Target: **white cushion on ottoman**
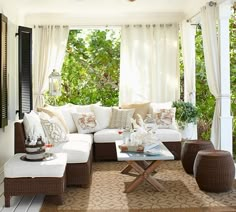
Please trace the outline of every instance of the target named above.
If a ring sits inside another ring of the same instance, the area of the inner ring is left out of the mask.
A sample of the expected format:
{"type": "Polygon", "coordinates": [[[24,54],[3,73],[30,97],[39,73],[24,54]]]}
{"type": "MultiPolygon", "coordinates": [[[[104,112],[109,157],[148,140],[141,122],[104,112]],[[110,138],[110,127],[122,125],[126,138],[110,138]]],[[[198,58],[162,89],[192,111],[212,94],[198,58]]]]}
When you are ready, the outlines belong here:
{"type": "Polygon", "coordinates": [[[118,134],[118,129],[104,129],[100,131],[99,131],[94,134],[94,142],[97,143],[112,143],[116,141],[117,140],[118,140],[122,139],[122,135],[118,134]]]}
{"type": "Polygon", "coordinates": [[[171,129],[157,129],[156,132],[157,138],[163,142],[167,142],[170,141],[168,142],[177,141],[181,141],[181,133],[179,131],[171,129]]]}
{"type": "Polygon", "coordinates": [[[24,161],[19,158],[24,155],[26,154],[23,153],[18,153],[11,158],[5,163],[4,168],[4,174],[5,178],[15,178],[30,177],[34,178],[35,177],[62,177],[64,174],[67,161],[67,155],[63,153],[56,153],[55,155],[55,159],[46,161],[34,161],[32,162],[28,161],[24,161]]]}

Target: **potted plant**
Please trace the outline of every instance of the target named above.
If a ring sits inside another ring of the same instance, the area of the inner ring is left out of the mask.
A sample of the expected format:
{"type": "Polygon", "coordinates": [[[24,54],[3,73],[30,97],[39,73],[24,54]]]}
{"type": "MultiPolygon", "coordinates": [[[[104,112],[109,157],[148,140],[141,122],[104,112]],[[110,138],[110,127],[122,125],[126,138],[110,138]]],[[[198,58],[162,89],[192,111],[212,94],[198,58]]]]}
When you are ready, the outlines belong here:
{"type": "Polygon", "coordinates": [[[193,131],[194,125],[196,125],[198,114],[198,110],[196,106],[189,102],[185,102],[180,100],[178,101],[174,101],[172,107],[174,107],[176,108],[176,112],[175,116],[177,123],[179,127],[182,132],[182,137],[185,138],[192,138],[193,136],[193,131]]]}

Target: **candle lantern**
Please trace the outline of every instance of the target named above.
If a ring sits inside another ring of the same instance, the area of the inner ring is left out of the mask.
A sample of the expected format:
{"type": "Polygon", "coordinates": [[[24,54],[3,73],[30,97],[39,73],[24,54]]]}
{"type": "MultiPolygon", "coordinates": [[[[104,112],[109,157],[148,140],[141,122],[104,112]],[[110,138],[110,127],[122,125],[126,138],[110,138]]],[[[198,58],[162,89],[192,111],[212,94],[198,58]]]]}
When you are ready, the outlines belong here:
{"type": "Polygon", "coordinates": [[[53,71],[49,76],[49,94],[53,96],[60,96],[61,94],[61,76],[54,68],[53,71]]]}

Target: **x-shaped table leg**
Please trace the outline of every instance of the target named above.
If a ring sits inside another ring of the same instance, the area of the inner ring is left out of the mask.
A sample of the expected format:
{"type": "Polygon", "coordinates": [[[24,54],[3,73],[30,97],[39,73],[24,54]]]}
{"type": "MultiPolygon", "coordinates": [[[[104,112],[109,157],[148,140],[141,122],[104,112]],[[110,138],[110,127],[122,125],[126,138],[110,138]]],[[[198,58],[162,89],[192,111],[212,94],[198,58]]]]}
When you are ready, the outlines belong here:
{"type": "Polygon", "coordinates": [[[164,187],[150,174],[160,165],[161,161],[154,161],[149,165],[145,168],[141,166],[140,166],[138,161],[127,161],[128,165],[128,166],[123,169],[121,173],[125,174],[129,173],[129,172],[132,168],[139,174],[134,181],[129,184],[125,190],[126,193],[132,192],[135,188],[145,180],[151,184],[153,186],[159,191],[163,191],[164,189],[164,187]]]}

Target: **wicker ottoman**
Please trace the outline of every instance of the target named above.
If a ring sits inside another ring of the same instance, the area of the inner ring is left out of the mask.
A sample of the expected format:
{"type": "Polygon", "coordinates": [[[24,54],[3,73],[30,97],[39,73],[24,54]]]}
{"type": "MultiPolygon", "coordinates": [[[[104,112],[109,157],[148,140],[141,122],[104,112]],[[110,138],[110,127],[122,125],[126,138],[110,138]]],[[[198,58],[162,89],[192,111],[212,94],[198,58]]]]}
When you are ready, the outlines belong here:
{"type": "Polygon", "coordinates": [[[232,156],[229,152],[221,150],[201,150],[203,151],[199,151],[196,157],[194,164],[194,176],[197,182],[200,189],[205,191],[218,193],[219,192],[225,192],[231,190],[233,186],[233,183],[235,175],[235,169],[234,162],[232,156]]]}
{"type": "Polygon", "coordinates": [[[186,141],[183,146],[181,154],[181,160],[184,170],[189,174],[193,174],[193,167],[195,158],[199,150],[205,150],[209,149],[214,150],[214,147],[212,143],[208,141],[200,141],[196,140],[194,141],[186,141]]]}
{"type": "Polygon", "coordinates": [[[10,196],[27,195],[31,195],[42,194],[51,195],[55,196],[56,204],[62,204],[62,195],[64,191],[65,185],[65,171],[67,159],[67,155],[64,153],[56,153],[54,159],[50,160],[29,162],[19,159],[26,154],[23,154],[20,153],[13,156],[4,166],[4,189],[5,203],[5,207],[10,207],[10,196]]]}

